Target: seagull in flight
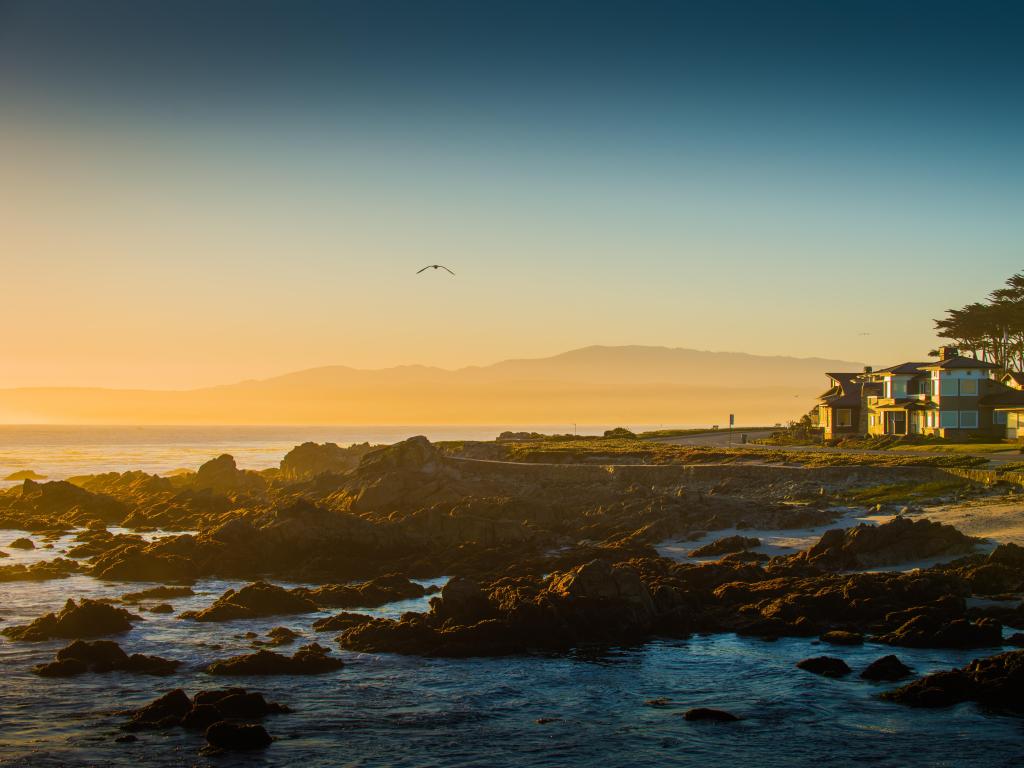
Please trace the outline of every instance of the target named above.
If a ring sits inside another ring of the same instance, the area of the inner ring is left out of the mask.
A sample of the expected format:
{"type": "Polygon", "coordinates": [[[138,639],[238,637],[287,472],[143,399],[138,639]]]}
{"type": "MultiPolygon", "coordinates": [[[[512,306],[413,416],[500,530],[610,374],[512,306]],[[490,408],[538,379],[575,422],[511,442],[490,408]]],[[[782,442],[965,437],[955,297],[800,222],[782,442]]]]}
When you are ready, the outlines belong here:
{"type": "Polygon", "coordinates": [[[416,274],[419,274],[423,272],[428,269],[432,269],[436,270],[439,269],[443,269],[449,273],[454,276],[454,272],[444,265],[435,264],[425,266],[419,270],[418,270],[416,274]]]}

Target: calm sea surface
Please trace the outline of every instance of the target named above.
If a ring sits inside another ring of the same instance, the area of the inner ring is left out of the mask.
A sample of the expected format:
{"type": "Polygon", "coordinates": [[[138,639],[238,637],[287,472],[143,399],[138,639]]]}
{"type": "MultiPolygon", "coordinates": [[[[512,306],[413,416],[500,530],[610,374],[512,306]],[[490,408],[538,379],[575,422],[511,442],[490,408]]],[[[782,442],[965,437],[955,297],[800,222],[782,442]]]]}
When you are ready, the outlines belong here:
{"type": "MultiPolygon", "coordinates": [[[[823,647],[806,638],[767,642],[722,635],[652,642],[635,648],[594,649],[561,656],[533,656],[503,659],[447,660],[340,652],[347,667],[319,677],[211,678],[200,670],[212,660],[252,649],[244,635],[284,625],[332,647],[333,633],[313,634],[311,624],[329,611],[299,616],[205,624],[177,620],[176,615],[143,614],[146,620],[117,640],[129,652],[153,653],[186,662],[179,674],[166,679],[116,673],[59,680],[32,676],[30,667],[51,659],[64,642],[14,643],[0,637],[0,765],[35,766],[551,766],[757,766],[765,768],[840,766],[1020,766],[1024,760],[1024,720],[985,712],[972,704],[939,710],[915,710],[879,701],[877,694],[891,686],[861,682],[855,673],[892,648],[869,643],[857,648],[823,647]],[[241,757],[199,757],[202,737],[179,729],[140,733],[138,743],[116,744],[121,717],[114,710],[141,705],[176,686],[191,692],[227,685],[243,685],[294,708],[294,713],[267,718],[265,726],[278,740],[263,753],[241,757]],[[830,680],[794,669],[796,660],[825,653],[844,657],[856,672],[844,680],[830,680]],[[695,705],[726,708],[744,719],[734,724],[686,723],[679,714],[695,705]],[[667,707],[651,707],[645,701],[668,698],[667,707]]],[[[491,438],[502,428],[157,428],[128,429],[0,427],[0,473],[28,467],[53,477],[135,467],[155,471],[194,466],[225,450],[247,467],[274,466],[291,445],[307,440],[391,442],[419,432],[434,438],[491,438]]],[[[45,583],[0,583],[0,627],[23,623],[61,606],[68,597],[110,597],[154,585],[108,583],[78,576],[45,583]]],[[[962,664],[985,653],[898,649],[897,654],[921,674],[962,664]]],[[[56,557],[72,544],[69,536],[29,551],[4,546],[25,532],[0,529],[3,564],[56,557]]],[[[209,579],[196,585],[198,596],[170,601],[178,612],[207,605],[224,590],[242,583],[209,579]]],[[[426,608],[425,599],[392,604],[368,612],[386,617],[426,608]]]]}

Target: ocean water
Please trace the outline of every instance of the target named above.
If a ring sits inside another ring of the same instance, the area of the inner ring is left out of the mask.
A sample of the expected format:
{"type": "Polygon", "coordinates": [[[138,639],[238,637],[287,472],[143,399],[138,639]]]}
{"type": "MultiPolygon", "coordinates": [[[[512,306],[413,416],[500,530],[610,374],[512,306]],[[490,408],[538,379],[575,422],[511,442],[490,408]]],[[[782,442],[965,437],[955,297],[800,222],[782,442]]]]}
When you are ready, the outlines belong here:
{"type": "MultiPolygon", "coordinates": [[[[0,425],[0,489],[16,483],[1,480],[17,470],[32,470],[52,480],[99,472],[137,470],[160,474],[184,468],[193,470],[207,460],[223,453],[230,453],[242,469],[274,468],[292,447],[306,441],[333,442],[343,446],[366,442],[377,444],[393,443],[415,435],[424,435],[433,440],[491,440],[507,429],[556,433],[572,432],[574,424],[563,425],[507,426],[304,426],[82,426],[0,425]]],[[[579,434],[599,434],[615,425],[579,425],[579,434]]]]}

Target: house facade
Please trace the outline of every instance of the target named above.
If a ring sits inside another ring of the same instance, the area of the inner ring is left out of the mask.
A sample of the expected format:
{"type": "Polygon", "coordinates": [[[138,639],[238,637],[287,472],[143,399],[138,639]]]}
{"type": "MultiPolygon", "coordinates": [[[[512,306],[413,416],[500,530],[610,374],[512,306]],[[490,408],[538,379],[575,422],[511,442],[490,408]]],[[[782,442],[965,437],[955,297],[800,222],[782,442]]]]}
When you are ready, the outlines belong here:
{"type": "Polygon", "coordinates": [[[827,373],[832,387],[819,398],[818,421],[826,439],[852,435],[931,435],[949,439],[964,439],[981,436],[996,439],[1017,437],[1018,424],[1024,438],[1024,388],[1024,379],[1017,374],[1002,374],[992,363],[960,355],[955,347],[943,347],[937,360],[922,362],[906,362],[878,370],[866,369],[858,374],[827,373]]]}

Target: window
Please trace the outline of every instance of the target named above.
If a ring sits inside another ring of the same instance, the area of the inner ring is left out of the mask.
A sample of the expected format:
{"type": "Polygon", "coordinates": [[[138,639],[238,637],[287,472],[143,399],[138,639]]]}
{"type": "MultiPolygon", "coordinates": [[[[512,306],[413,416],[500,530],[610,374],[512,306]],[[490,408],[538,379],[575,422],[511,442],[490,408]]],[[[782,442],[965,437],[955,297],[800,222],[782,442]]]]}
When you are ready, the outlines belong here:
{"type": "Polygon", "coordinates": [[[926,414],[926,423],[927,427],[932,428],[937,427],[937,414],[935,411],[931,411],[926,414]]]}
{"type": "Polygon", "coordinates": [[[968,380],[960,380],[960,396],[973,396],[978,394],[978,381],[974,379],[968,380]]]}
{"type": "Polygon", "coordinates": [[[993,414],[993,419],[995,424],[1000,425],[1006,425],[1008,421],[1008,413],[1004,411],[995,411],[993,414]]]}
{"type": "Polygon", "coordinates": [[[960,428],[974,429],[978,428],[979,420],[977,411],[959,411],[960,419],[960,428]]]}
{"type": "Polygon", "coordinates": [[[836,414],[836,427],[850,427],[852,424],[852,413],[851,409],[837,409],[836,414]]]}
{"type": "Polygon", "coordinates": [[[945,378],[940,380],[940,392],[941,396],[959,396],[958,380],[951,378],[945,378]]]}
{"type": "Polygon", "coordinates": [[[940,427],[946,429],[959,427],[958,416],[958,411],[940,411],[940,427]]]}
{"type": "Polygon", "coordinates": [[[870,414],[869,419],[870,426],[875,426],[876,424],[876,415],[874,414],[870,414]]]}
{"type": "Polygon", "coordinates": [[[907,380],[893,380],[893,397],[899,398],[906,397],[907,393],[907,380]]]}

